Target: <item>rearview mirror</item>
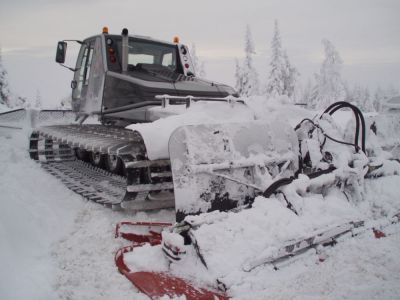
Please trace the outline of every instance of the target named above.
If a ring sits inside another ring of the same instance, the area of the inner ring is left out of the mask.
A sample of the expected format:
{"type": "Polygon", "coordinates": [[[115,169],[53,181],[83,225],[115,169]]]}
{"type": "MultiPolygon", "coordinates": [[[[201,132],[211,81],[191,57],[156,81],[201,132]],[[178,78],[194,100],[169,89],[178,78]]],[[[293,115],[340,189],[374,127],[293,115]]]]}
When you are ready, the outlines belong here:
{"type": "Polygon", "coordinates": [[[59,41],[61,42],[58,42],[56,54],[56,62],[62,64],[65,62],[66,53],[67,47],[67,43],[63,41],[59,41]]]}

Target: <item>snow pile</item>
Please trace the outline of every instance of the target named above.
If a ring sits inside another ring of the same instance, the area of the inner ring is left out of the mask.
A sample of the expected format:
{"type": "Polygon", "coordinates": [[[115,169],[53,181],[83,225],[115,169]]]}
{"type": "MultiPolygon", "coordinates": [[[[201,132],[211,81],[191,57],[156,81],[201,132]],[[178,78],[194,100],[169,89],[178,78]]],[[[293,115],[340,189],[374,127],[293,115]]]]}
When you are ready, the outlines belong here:
{"type": "MultiPolygon", "coordinates": [[[[285,203],[274,197],[269,199],[257,197],[251,209],[246,209],[237,213],[222,213],[218,212],[212,213],[212,222],[207,222],[207,215],[187,218],[188,223],[204,223],[198,229],[194,230],[194,234],[208,267],[207,277],[202,280],[213,278],[215,283],[216,279],[222,282],[229,288],[240,283],[249,274],[244,271],[262,257],[266,258],[275,256],[280,248],[292,241],[308,238],[313,233],[336,226],[348,221],[361,218],[356,210],[350,206],[345,197],[330,196],[325,199],[321,196],[303,197],[303,213],[299,216],[287,208],[285,203]]],[[[191,257],[184,262],[172,265],[172,270],[176,269],[180,273],[189,271],[192,278],[198,278],[197,271],[192,264],[197,258],[191,257]]]]}
{"type": "Polygon", "coordinates": [[[298,300],[307,299],[325,299],[329,300],[346,299],[398,299],[400,294],[400,277],[399,273],[400,265],[398,258],[398,246],[400,242],[400,226],[396,226],[396,234],[379,240],[375,239],[371,233],[342,241],[332,248],[327,248],[327,259],[321,264],[315,256],[311,258],[297,261],[288,266],[276,271],[266,267],[255,269],[251,275],[244,278],[244,280],[231,288],[230,293],[233,299],[249,300],[254,299],[294,299],[298,300]]]}
{"type": "MultiPolygon", "coordinates": [[[[247,107],[240,103],[234,103],[230,104],[226,103],[217,103],[199,102],[192,104],[183,114],[168,116],[170,117],[160,119],[151,123],[135,124],[127,126],[128,129],[138,131],[143,137],[149,159],[153,160],[156,159],[169,158],[168,149],[168,141],[173,131],[180,126],[187,125],[222,123],[229,123],[253,120],[255,119],[253,112],[247,107]]],[[[163,110],[163,108],[157,108],[155,109],[163,110]]]]}

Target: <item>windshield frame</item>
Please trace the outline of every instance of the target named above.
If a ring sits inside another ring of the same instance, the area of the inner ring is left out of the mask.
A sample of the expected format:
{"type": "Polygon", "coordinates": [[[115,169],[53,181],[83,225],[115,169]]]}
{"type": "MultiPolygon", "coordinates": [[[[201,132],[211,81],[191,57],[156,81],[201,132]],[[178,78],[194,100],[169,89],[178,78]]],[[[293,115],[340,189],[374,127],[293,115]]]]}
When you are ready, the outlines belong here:
{"type": "Polygon", "coordinates": [[[166,67],[172,71],[176,71],[177,67],[177,63],[178,51],[176,45],[174,45],[135,38],[130,37],[129,41],[128,64],[135,66],[139,64],[153,64],[157,66],[162,66],[166,67]],[[170,64],[166,65],[164,62],[166,55],[170,55],[171,53],[170,64]],[[140,58],[140,56],[148,56],[150,59],[151,55],[154,58],[152,62],[147,62],[144,57],[140,58]],[[139,47],[142,47],[142,53],[135,53],[134,51],[140,50],[139,47]],[[138,59],[136,63],[131,62],[134,58],[138,59]]]}
{"type": "MultiPolygon", "coordinates": [[[[138,61],[134,64],[132,64],[132,58],[128,59],[128,72],[140,69],[141,65],[145,66],[146,69],[151,67],[158,68],[164,68],[172,72],[181,73],[180,61],[178,49],[177,45],[168,43],[130,36],[129,39],[129,49],[128,56],[133,57],[132,50],[137,48],[138,45],[143,44],[147,50],[143,48],[143,52],[149,52],[153,45],[155,49],[154,54],[154,61],[150,63],[143,60],[143,62],[138,61]],[[163,60],[168,53],[172,53],[170,60],[170,65],[163,64],[163,60]],[[164,47],[165,53],[157,53],[157,50],[161,51],[164,47]],[[136,67],[140,64],[139,68],[136,67]]],[[[121,66],[122,58],[121,56],[122,52],[122,38],[118,35],[107,35],[105,39],[106,45],[107,67],[111,71],[121,72],[122,68],[121,66]],[[109,48],[113,48],[116,53],[117,61],[111,62],[108,53],[109,48]]]]}

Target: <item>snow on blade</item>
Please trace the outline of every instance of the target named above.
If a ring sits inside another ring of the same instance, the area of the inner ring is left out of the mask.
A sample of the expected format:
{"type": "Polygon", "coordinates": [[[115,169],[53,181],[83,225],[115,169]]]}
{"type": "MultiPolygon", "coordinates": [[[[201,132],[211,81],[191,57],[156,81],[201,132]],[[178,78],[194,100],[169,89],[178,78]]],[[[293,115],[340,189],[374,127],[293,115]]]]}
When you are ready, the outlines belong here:
{"type": "MultiPolygon", "coordinates": [[[[138,131],[143,137],[146,147],[148,158],[152,160],[165,158],[169,158],[168,149],[168,141],[173,131],[180,126],[185,125],[205,124],[222,123],[220,122],[229,123],[254,120],[254,113],[243,104],[239,103],[234,104],[199,102],[192,105],[183,113],[179,115],[175,115],[160,119],[150,123],[134,124],[127,127],[129,129],[138,131]]],[[[153,110],[161,110],[162,113],[164,108],[153,108],[153,110]]]]}

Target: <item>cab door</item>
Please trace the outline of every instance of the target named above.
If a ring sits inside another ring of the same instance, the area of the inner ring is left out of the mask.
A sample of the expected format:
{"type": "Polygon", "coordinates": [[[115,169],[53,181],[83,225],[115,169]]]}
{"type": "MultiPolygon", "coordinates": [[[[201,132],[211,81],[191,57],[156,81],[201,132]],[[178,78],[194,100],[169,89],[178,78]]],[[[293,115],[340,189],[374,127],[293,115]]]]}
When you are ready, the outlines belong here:
{"type": "Polygon", "coordinates": [[[72,89],[72,95],[73,111],[80,111],[81,104],[83,103],[86,95],[89,81],[91,63],[93,56],[94,43],[94,39],[90,40],[85,40],[80,49],[76,65],[76,70],[74,75],[74,79],[71,84],[72,89]]]}
{"type": "Polygon", "coordinates": [[[74,79],[71,86],[73,90],[72,93],[72,105],[74,111],[89,114],[100,111],[104,81],[104,77],[105,71],[103,59],[102,46],[102,37],[98,36],[85,40],[81,47],[78,57],[74,79]]]}

